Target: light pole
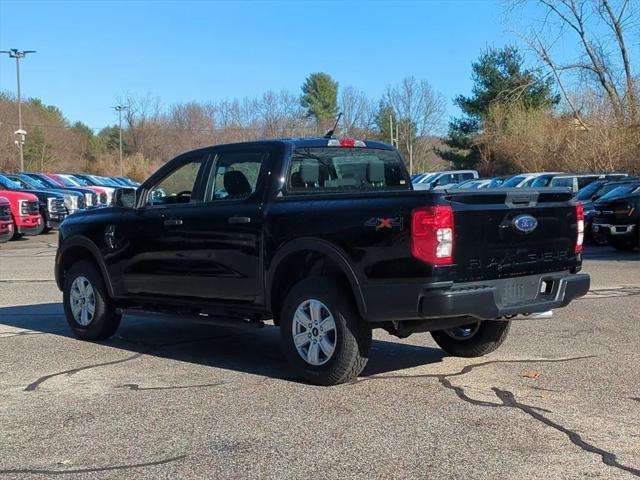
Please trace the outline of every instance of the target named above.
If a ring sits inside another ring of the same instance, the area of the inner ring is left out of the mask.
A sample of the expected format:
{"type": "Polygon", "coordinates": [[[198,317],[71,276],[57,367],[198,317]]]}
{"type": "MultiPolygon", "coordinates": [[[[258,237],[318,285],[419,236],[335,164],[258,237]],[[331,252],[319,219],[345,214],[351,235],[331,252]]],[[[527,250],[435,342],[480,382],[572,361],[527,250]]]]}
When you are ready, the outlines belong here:
{"type": "Polygon", "coordinates": [[[10,58],[16,58],[17,92],[18,122],[18,130],[14,133],[19,137],[16,143],[18,146],[20,158],[20,171],[24,172],[24,157],[23,148],[25,140],[26,132],[23,128],[22,124],[21,101],[20,78],[20,59],[31,53],[36,53],[36,51],[25,50],[24,52],[17,49],[11,49],[8,51],[0,51],[0,53],[7,53],[10,58]]]}
{"type": "Polygon", "coordinates": [[[112,107],[118,112],[119,130],[119,150],[120,172],[120,176],[124,176],[123,154],[122,145],[122,112],[128,108],[127,106],[119,105],[112,107]]]}

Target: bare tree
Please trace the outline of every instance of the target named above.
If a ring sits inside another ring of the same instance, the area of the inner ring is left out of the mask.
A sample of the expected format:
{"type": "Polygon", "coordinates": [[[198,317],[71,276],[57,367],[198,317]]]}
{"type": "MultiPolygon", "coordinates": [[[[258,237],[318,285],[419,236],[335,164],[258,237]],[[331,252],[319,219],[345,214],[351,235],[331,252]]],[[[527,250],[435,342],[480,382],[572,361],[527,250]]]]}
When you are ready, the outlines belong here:
{"type": "Polygon", "coordinates": [[[369,101],[364,93],[356,88],[351,86],[347,86],[341,90],[339,97],[339,107],[340,111],[343,115],[342,120],[342,126],[341,130],[346,134],[354,137],[357,132],[367,129],[369,101]]]}
{"type": "Polygon", "coordinates": [[[516,0],[514,6],[532,2],[541,7],[540,20],[533,22],[526,40],[546,66],[550,68],[557,81],[565,100],[580,122],[584,125],[571,98],[567,81],[572,84],[573,89],[583,89],[592,86],[597,86],[607,99],[614,117],[620,121],[633,124],[638,124],[638,99],[635,86],[634,73],[625,38],[628,33],[638,26],[633,23],[633,7],[629,0],[589,0],[516,0]],[[562,62],[558,60],[557,47],[571,40],[572,33],[578,55],[574,59],[562,62]],[[603,35],[606,30],[610,31],[612,35],[603,35]]]}
{"type": "Polygon", "coordinates": [[[445,110],[445,101],[442,95],[434,91],[430,84],[425,80],[416,80],[413,76],[403,79],[397,86],[388,86],[384,101],[392,108],[397,119],[398,141],[409,161],[409,169],[412,174],[415,158],[423,158],[430,147],[429,142],[420,141],[424,136],[437,134],[442,123],[445,110]]]}

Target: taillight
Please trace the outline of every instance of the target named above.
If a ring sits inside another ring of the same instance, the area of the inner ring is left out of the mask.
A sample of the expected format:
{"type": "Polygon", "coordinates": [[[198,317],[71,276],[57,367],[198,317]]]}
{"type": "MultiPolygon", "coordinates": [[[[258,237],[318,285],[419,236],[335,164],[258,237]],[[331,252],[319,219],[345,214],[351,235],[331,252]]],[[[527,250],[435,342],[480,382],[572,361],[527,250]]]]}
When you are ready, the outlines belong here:
{"type": "Polygon", "coordinates": [[[577,234],[576,242],[574,250],[575,253],[580,253],[583,247],[584,233],[584,216],[583,207],[581,203],[577,203],[575,207],[576,214],[577,234]]]}
{"type": "Polygon", "coordinates": [[[411,239],[412,243],[412,255],[421,260],[434,265],[448,265],[453,263],[454,233],[454,224],[453,211],[450,206],[431,206],[417,208],[412,211],[411,239]]]}

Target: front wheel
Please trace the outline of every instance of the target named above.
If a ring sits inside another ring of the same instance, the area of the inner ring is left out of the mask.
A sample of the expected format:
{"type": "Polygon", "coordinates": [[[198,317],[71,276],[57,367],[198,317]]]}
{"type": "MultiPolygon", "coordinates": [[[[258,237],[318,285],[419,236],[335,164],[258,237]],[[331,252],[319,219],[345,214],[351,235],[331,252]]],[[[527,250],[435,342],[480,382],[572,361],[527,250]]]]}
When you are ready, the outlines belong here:
{"type": "Polygon", "coordinates": [[[306,380],[315,384],[328,386],[340,384],[356,378],[366,366],[372,335],[371,329],[360,316],[347,287],[326,279],[314,277],[303,280],[294,286],[286,297],[281,314],[281,337],[285,354],[295,371],[306,380]]]}
{"type": "Polygon", "coordinates": [[[448,353],[454,356],[465,357],[477,357],[485,355],[497,349],[505,340],[510,327],[510,321],[490,321],[475,322],[459,327],[431,332],[432,337],[439,346],[448,353]]]}
{"type": "Polygon", "coordinates": [[[115,309],[106,289],[101,273],[93,263],[83,260],[73,265],[65,278],[63,292],[63,299],[64,309],[67,321],[72,330],[77,337],[84,340],[99,340],[111,337],[115,332],[120,324],[121,316],[115,313],[115,309]]]}
{"type": "Polygon", "coordinates": [[[11,238],[11,240],[17,240],[23,237],[25,235],[23,234],[18,232],[18,228],[16,223],[15,220],[12,220],[13,228],[13,234],[11,238]]]}

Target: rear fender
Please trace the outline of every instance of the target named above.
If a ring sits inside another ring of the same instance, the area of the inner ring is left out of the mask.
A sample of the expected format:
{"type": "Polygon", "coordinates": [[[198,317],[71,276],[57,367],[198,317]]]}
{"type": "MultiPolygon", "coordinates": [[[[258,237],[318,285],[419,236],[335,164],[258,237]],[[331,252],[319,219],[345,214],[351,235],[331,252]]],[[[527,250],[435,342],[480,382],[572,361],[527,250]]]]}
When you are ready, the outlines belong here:
{"type": "Polygon", "coordinates": [[[365,316],[367,310],[360,282],[354,270],[351,266],[347,255],[342,249],[327,241],[318,238],[310,237],[303,237],[291,241],[279,249],[273,258],[268,269],[265,282],[266,302],[268,310],[271,310],[272,289],[275,282],[275,276],[281,263],[289,256],[298,252],[307,251],[316,252],[325,256],[337,265],[348,280],[350,285],[359,311],[362,316],[365,316]]]}

